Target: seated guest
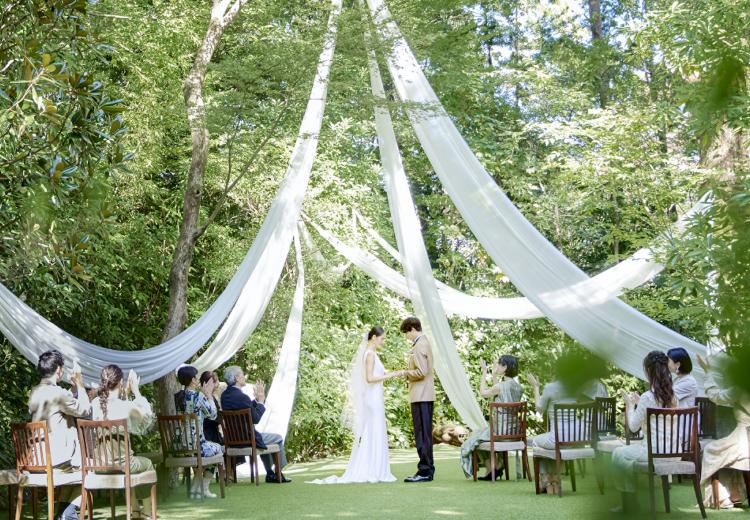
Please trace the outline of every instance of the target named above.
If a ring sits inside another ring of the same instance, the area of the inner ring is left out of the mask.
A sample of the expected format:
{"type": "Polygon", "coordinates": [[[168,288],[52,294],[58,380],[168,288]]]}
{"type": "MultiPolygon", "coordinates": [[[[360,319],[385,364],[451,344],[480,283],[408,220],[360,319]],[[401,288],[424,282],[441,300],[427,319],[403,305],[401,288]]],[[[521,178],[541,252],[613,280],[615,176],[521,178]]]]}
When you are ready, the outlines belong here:
{"type": "MultiPolygon", "coordinates": [[[[549,431],[532,439],[532,446],[550,450],[555,450],[555,425],[553,420],[555,404],[571,404],[591,401],[598,397],[607,397],[607,390],[600,381],[595,379],[588,381],[573,393],[559,378],[545,385],[540,395],[540,382],[533,374],[529,374],[528,378],[533,388],[537,412],[541,414],[547,414],[549,431]]],[[[558,494],[560,483],[557,478],[554,462],[542,457],[539,461],[540,475],[540,485],[547,494],[558,494]]],[[[564,424],[558,424],[559,428],[565,428],[564,424]]]]}
{"type": "MultiPolygon", "coordinates": [[[[73,370],[70,381],[77,395],[57,385],[63,377],[64,361],[62,354],[57,350],[50,350],[40,355],[37,367],[41,379],[40,384],[32,389],[28,404],[32,422],[46,421],[48,426],[51,463],[57,469],[68,471],[81,466],[80,450],[75,423],[75,418],[88,416],[91,412],[91,405],[79,370],[73,370]]],[[[78,518],[78,508],[80,504],[80,486],[73,488],[63,488],[60,498],[63,520],[74,520],[78,518]],[[78,495],[72,500],[74,494],[78,495]]]]}
{"type": "Polygon", "coordinates": [[[668,350],[667,353],[669,370],[674,375],[673,382],[673,391],[679,402],[679,408],[695,407],[695,401],[698,391],[698,386],[695,378],[691,375],[692,369],[692,362],[688,352],[683,348],[679,347],[668,350]]]}
{"type": "MultiPolygon", "coordinates": [[[[482,376],[480,380],[480,395],[497,403],[520,402],[524,390],[515,378],[518,374],[518,359],[514,356],[504,354],[492,368],[492,386],[487,387],[488,368],[485,362],[481,359],[482,376]]],[[[466,441],[461,445],[461,466],[467,478],[473,475],[472,460],[472,454],[479,444],[489,441],[490,433],[489,426],[472,433],[466,441]]],[[[486,466],[487,472],[480,480],[492,480],[491,462],[487,452],[480,450],[476,452],[478,460],[486,466]]],[[[495,477],[503,472],[503,458],[498,458],[496,462],[495,477]]]]}
{"type": "Polygon", "coordinates": [[[704,388],[706,395],[711,401],[720,406],[728,406],[733,408],[737,426],[728,436],[710,442],[704,447],[701,468],[701,483],[704,487],[705,504],[710,507],[731,508],[734,504],[744,502],[746,490],[741,473],[750,471],[750,394],[724,380],[720,364],[728,360],[724,354],[710,364],[698,355],[697,361],[705,372],[704,388]],[[716,485],[717,496],[714,496],[713,477],[718,474],[716,485]]]}
{"type": "MultiPolygon", "coordinates": [[[[224,440],[220,428],[220,421],[216,418],[205,417],[203,422],[204,434],[207,440],[224,446],[224,440]]],[[[214,385],[214,393],[211,397],[217,409],[220,409],[218,396],[220,396],[219,387],[219,382],[217,374],[212,371],[204,371],[199,378],[200,385],[205,385],[210,379],[214,385]]]]}
{"type": "MultiPolygon", "coordinates": [[[[126,385],[123,381],[123,371],[116,365],[107,365],[101,372],[98,396],[92,402],[92,420],[116,420],[127,419],[128,433],[136,435],[142,435],[148,433],[156,420],[149,401],[141,395],[139,387],[139,379],[136,373],[131,369],[126,385]],[[132,392],[133,400],[127,399],[132,392]]],[[[153,469],[153,465],[150,459],[134,455],[131,447],[130,452],[130,474],[140,473],[153,469]]],[[[150,513],[150,502],[146,500],[146,508],[139,504],[139,508],[135,512],[137,517],[146,518],[150,513]]],[[[145,485],[134,489],[137,494],[134,498],[140,500],[148,497],[149,489],[145,485]]],[[[121,446],[117,452],[123,453],[125,449],[121,446]]],[[[114,463],[125,461],[110,460],[114,463]]],[[[111,457],[115,456],[113,449],[111,457]]]]}
{"type": "MultiPolygon", "coordinates": [[[[242,392],[241,388],[246,385],[246,378],[242,369],[237,366],[230,366],[224,370],[224,378],[228,386],[221,396],[222,409],[228,411],[250,409],[253,423],[257,425],[265,411],[264,401],[265,395],[263,385],[258,383],[255,387],[255,400],[251,398],[242,392]]],[[[256,448],[265,449],[268,444],[278,444],[280,448],[280,459],[282,468],[287,465],[283,438],[277,433],[261,433],[256,430],[256,448]]],[[[292,482],[282,474],[279,482],[273,467],[273,454],[260,455],[266,472],[266,482],[281,483],[292,482]]]]}
{"type": "MultiPolygon", "coordinates": [[[[624,395],[626,425],[631,431],[646,430],[647,408],[678,408],[678,401],[673,391],[672,380],[668,365],[669,359],[663,352],[652,351],[644,358],[643,365],[650,389],[639,396],[633,393],[624,395]]],[[[623,510],[628,512],[635,507],[635,484],[634,467],[637,462],[648,462],[648,442],[617,447],[612,454],[612,463],[614,470],[615,487],[622,493],[623,510]]],[[[655,447],[657,440],[652,438],[652,443],[655,447]]]]}
{"type": "MultiPolygon", "coordinates": [[[[178,380],[183,386],[184,394],[179,394],[183,400],[179,403],[178,409],[184,410],[185,414],[196,414],[198,421],[199,437],[202,457],[212,457],[224,453],[221,445],[207,439],[204,432],[204,418],[217,419],[218,411],[213,397],[215,386],[214,380],[209,378],[205,383],[201,384],[197,376],[197,369],[192,366],[184,366],[178,370],[178,380]]],[[[211,470],[205,470],[203,481],[203,496],[214,499],[216,495],[209,490],[209,485],[212,479],[212,474],[211,470]]],[[[190,494],[190,498],[201,498],[201,493],[199,489],[201,479],[197,478],[193,481],[190,494]]]]}

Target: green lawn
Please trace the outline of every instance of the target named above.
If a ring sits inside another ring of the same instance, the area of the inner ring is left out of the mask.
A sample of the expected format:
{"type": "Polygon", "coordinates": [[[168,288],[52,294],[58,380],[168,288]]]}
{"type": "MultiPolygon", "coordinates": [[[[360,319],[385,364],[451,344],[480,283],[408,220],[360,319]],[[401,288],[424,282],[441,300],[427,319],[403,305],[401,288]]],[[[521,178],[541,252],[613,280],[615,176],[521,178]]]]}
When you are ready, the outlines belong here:
{"type": "MultiPolygon", "coordinates": [[[[304,483],[309,480],[343,472],[346,457],[290,466],[285,474],[294,480],[291,484],[279,485],[262,483],[258,488],[246,481],[228,486],[226,499],[208,499],[203,503],[187,500],[182,492],[175,492],[169,500],[160,502],[159,518],[167,520],[231,519],[344,518],[367,518],[408,519],[461,517],[466,518],[556,519],[565,518],[617,518],[621,516],[608,514],[609,509],[618,504],[619,497],[610,487],[604,497],[598,494],[590,468],[585,478],[578,478],[578,492],[572,493],[568,478],[564,480],[564,498],[534,494],[533,482],[514,480],[514,469],[510,481],[492,482],[475,482],[464,478],[458,463],[458,448],[441,445],[435,449],[437,470],[435,479],[432,483],[404,484],[401,479],[414,473],[416,458],[415,451],[395,450],[391,452],[392,472],[401,480],[392,484],[359,484],[318,486],[304,483]]],[[[664,515],[660,487],[656,492],[658,516],[665,519],[700,518],[691,486],[687,484],[675,484],[672,488],[672,514],[664,515]]],[[[747,518],[747,509],[730,511],[708,511],[709,518],[747,518]]],[[[108,508],[97,509],[97,518],[108,517],[108,508]]],[[[212,483],[211,489],[218,494],[218,484],[212,483]]],[[[641,503],[647,505],[647,496],[642,496],[641,503]]],[[[639,517],[647,518],[646,511],[639,517]]]]}

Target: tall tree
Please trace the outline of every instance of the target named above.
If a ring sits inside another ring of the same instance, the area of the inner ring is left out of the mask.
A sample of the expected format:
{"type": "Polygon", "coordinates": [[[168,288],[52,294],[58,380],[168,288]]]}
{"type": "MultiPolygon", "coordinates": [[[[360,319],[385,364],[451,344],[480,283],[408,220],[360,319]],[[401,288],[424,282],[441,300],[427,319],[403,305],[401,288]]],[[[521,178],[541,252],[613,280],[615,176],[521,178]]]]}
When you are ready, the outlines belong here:
{"type": "MultiPolygon", "coordinates": [[[[187,317],[187,295],[189,272],[193,257],[196,242],[205,231],[206,227],[199,224],[200,209],[203,192],[203,180],[208,158],[209,136],[203,92],[203,86],[210,62],[220,42],[225,30],[234,20],[247,0],[213,0],[210,19],[206,33],[196,55],[192,69],[184,81],[183,92],[191,134],[192,154],[183,201],[183,215],[169,278],[169,302],[167,322],[164,329],[163,339],[167,340],[175,336],[185,328],[187,317]]],[[[169,374],[158,381],[158,398],[161,412],[165,413],[174,408],[173,395],[177,390],[176,378],[174,374],[169,374]]]]}

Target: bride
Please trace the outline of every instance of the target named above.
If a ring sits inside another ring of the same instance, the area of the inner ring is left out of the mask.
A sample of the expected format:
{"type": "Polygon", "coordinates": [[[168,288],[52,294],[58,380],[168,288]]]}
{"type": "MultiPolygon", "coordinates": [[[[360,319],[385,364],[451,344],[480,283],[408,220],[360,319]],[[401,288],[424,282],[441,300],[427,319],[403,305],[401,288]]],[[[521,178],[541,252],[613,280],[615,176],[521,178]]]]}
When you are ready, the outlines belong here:
{"type": "Polygon", "coordinates": [[[345,473],[341,476],[332,476],[310,482],[316,484],[325,484],[392,482],[397,479],[391,474],[388,455],[388,443],[384,404],[383,381],[404,375],[404,371],[390,372],[386,373],[377,353],[383,343],[385,334],[381,327],[376,326],[364,337],[350,366],[350,379],[348,385],[347,406],[352,417],[347,418],[353,431],[354,440],[350,457],[345,473]]]}

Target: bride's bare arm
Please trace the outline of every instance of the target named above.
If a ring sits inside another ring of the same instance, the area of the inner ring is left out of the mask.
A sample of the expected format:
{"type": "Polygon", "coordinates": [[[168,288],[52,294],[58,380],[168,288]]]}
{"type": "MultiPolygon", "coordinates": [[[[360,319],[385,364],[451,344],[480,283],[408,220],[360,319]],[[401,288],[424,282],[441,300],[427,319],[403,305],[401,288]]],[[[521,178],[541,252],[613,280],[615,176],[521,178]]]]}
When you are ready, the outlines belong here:
{"type": "Polygon", "coordinates": [[[372,352],[368,351],[365,355],[365,363],[366,381],[371,384],[381,382],[391,378],[398,377],[402,376],[402,372],[389,372],[381,376],[375,376],[373,372],[374,372],[374,355],[368,355],[372,352]]]}

